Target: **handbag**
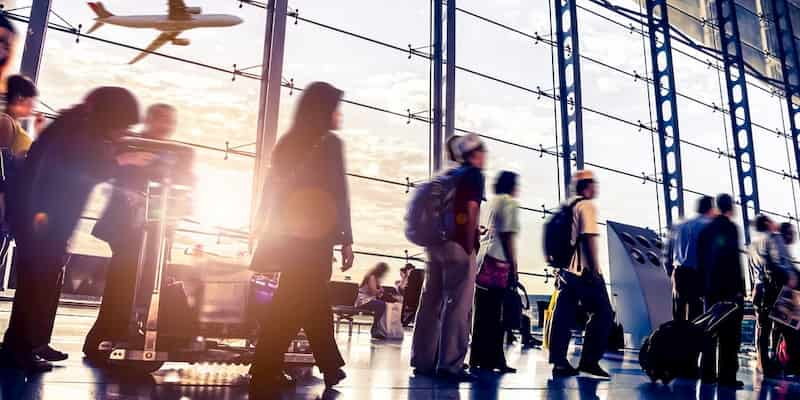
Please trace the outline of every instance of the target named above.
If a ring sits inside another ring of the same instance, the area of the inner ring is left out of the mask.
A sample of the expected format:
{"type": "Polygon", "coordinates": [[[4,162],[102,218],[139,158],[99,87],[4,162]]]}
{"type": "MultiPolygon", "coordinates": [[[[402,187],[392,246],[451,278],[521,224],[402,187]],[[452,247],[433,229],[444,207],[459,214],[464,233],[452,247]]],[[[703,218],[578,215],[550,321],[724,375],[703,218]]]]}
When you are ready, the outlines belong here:
{"type": "Polygon", "coordinates": [[[489,289],[506,289],[508,286],[511,267],[510,263],[496,259],[486,254],[482,263],[478,274],[476,278],[476,283],[480,286],[489,289]]]}
{"type": "MultiPolygon", "coordinates": [[[[511,269],[511,263],[499,260],[487,254],[483,258],[476,279],[476,283],[480,286],[487,289],[504,289],[508,288],[511,269]]],[[[489,243],[494,242],[494,228],[490,232],[489,243]]],[[[493,209],[488,220],[494,225],[494,211],[493,209]]]]}
{"type": "MultiPolygon", "coordinates": [[[[279,273],[288,265],[302,263],[303,260],[297,258],[314,254],[314,244],[310,240],[297,238],[285,233],[280,232],[280,227],[277,231],[270,229],[259,238],[250,265],[250,270],[260,273],[279,273]]],[[[278,205],[279,196],[283,194],[286,188],[295,183],[300,171],[306,168],[310,161],[330,134],[325,134],[312,147],[301,162],[283,178],[279,179],[272,167],[268,173],[261,208],[265,207],[263,216],[268,222],[272,217],[273,211],[278,205]]]]}

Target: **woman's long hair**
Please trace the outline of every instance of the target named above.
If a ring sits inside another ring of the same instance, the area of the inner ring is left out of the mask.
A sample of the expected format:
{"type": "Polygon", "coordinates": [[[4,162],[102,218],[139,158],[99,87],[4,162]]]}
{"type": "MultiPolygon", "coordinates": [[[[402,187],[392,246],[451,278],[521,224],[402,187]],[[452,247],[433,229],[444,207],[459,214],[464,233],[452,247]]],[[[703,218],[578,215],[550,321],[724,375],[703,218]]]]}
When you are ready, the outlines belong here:
{"type": "Polygon", "coordinates": [[[303,91],[295,111],[293,122],[291,127],[288,131],[277,143],[273,151],[272,160],[274,165],[286,165],[298,156],[305,153],[318,141],[320,137],[330,132],[333,127],[333,115],[336,111],[343,95],[342,91],[325,82],[314,82],[307,86],[303,91]]]}
{"type": "Polygon", "coordinates": [[[375,276],[377,281],[378,280],[383,277],[387,273],[389,269],[389,265],[384,262],[379,262],[366,274],[362,280],[360,287],[367,285],[370,277],[375,276]]]}

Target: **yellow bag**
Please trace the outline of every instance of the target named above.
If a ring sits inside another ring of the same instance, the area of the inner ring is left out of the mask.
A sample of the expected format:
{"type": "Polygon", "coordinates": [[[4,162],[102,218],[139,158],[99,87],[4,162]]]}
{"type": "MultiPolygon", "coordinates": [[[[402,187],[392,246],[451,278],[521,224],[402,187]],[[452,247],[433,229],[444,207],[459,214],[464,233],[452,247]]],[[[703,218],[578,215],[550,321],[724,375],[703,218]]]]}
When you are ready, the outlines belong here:
{"type": "Polygon", "coordinates": [[[551,296],[551,298],[548,306],[544,313],[543,341],[542,349],[546,349],[549,348],[549,339],[551,326],[551,322],[558,296],[559,291],[556,289],[551,296]]]}

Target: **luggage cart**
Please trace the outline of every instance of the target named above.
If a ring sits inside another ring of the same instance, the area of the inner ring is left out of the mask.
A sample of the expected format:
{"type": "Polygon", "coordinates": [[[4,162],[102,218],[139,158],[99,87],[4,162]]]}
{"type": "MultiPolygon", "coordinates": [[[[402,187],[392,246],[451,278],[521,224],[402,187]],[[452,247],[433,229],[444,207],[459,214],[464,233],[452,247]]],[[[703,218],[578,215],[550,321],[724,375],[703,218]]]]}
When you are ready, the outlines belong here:
{"type": "MultiPolygon", "coordinates": [[[[257,285],[272,282],[266,277],[253,275],[246,264],[210,265],[176,265],[169,262],[175,228],[186,208],[181,205],[191,201],[192,187],[173,184],[169,167],[162,176],[150,180],[145,193],[145,209],[146,221],[141,238],[142,243],[137,268],[136,288],[129,326],[129,341],[125,343],[102,342],[99,350],[109,352],[109,367],[121,372],[136,373],[151,373],[161,368],[165,362],[249,364],[253,362],[256,339],[258,306],[257,285]],[[220,276],[206,271],[198,271],[205,268],[230,271],[226,279],[209,282],[208,276],[220,276]],[[226,312],[205,312],[207,308],[215,309],[214,300],[226,304],[226,312]],[[210,290],[213,284],[239,285],[233,290],[210,290]],[[170,315],[169,310],[182,305],[181,313],[170,315]],[[230,315],[239,316],[231,321],[230,315]]],[[[315,363],[308,341],[302,330],[285,353],[286,371],[293,375],[305,375],[315,363]]],[[[138,150],[151,151],[164,156],[172,165],[177,164],[174,143],[161,147],[148,140],[135,139],[125,144],[138,150]]],[[[181,146],[180,151],[185,152],[186,148],[181,146]]]]}

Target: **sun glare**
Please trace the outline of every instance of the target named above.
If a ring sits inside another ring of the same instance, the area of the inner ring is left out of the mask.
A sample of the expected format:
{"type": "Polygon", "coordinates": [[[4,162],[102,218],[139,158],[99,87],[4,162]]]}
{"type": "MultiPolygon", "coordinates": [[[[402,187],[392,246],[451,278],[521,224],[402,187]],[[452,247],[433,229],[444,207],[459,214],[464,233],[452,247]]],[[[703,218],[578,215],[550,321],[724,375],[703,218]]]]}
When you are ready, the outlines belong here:
{"type": "Polygon", "coordinates": [[[197,165],[196,170],[196,185],[194,193],[194,204],[193,217],[202,224],[211,227],[222,227],[234,229],[243,229],[249,225],[251,194],[251,174],[247,171],[223,170],[206,165],[197,165]]]}

